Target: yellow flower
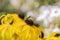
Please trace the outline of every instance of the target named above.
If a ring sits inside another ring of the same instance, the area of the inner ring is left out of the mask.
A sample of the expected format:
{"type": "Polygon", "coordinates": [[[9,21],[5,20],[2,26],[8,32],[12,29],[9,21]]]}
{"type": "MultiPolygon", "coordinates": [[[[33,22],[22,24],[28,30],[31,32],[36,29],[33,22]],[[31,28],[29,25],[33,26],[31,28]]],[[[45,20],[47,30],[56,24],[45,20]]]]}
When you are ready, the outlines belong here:
{"type": "MultiPolygon", "coordinates": [[[[23,21],[21,18],[19,18],[17,14],[8,14],[1,20],[2,24],[1,26],[0,24],[1,28],[0,26],[0,30],[2,33],[2,37],[6,39],[4,40],[16,40],[14,39],[19,40],[41,40],[39,39],[43,40],[43,38],[41,37],[45,36],[41,33],[43,32],[42,28],[34,26],[35,25],[29,25],[25,22],[25,18],[23,21]],[[10,23],[13,21],[13,24],[10,23]],[[4,37],[4,35],[5,35],[5,36],[4,37]]],[[[1,35],[1,34],[0,33],[0,35],[1,35]]]]}

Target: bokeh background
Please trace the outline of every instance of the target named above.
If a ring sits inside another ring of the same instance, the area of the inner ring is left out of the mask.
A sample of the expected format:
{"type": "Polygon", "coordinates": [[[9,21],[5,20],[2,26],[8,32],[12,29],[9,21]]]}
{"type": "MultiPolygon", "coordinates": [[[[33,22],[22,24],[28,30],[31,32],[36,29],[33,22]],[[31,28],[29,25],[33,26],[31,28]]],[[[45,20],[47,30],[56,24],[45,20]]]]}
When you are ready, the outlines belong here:
{"type": "Polygon", "coordinates": [[[40,6],[44,5],[48,6],[49,5],[55,5],[60,6],[59,2],[60,4],[60,0],[0,0],[0,11],[12,11],[10,12],[20,10],[26,9],[23,11],[35,10],[39,8],[40,6]]]}

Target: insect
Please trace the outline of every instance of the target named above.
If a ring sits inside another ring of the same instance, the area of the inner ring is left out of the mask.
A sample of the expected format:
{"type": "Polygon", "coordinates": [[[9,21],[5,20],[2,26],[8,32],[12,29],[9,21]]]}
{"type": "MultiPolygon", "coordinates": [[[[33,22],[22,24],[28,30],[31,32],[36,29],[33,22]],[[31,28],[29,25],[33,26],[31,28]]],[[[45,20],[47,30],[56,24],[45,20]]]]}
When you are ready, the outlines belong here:
{"type": "Polygon", "coordinates": [[[28,18],[27,17],[25,21],[27,24],[32,26],[34,24],[33,20],[29,17],[28,18]]]}

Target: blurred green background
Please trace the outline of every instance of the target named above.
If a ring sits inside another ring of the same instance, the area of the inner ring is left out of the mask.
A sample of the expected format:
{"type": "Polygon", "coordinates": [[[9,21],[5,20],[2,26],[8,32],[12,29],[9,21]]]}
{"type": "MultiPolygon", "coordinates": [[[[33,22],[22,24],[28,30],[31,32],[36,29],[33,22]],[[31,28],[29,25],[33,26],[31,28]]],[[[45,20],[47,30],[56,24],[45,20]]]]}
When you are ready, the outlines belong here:
{"type": "MultiPolygon", "coordinates": [[[[48,6],[49,5],[56,5],[60,6],[59,2],[60,4],[60,0],[35,0],[33,1],[38,3],[38,6],[32,2],[32,4],[29,4],[27,1],[27,4],[32,8],[29,10],[37,10],[40,6],[44,5],[48,6]],[[36,6],[38,7],[35,7],[36,6]]],[[[19,8],[16,8],[11,5],[10,0],[0,0],[0,12],[3,12],[1,11],[6,12],[13,12],[20,11],[20,5],[19,8]]],[[[26,0],[16,0],[21,2],[20,3],[19,5],[25,4],[26,2],[26,0]]],[[[34,0],[30,0],[32,1],[34,0]]],[[[14,1],[13,2],[14,4],[14,1]]]]}

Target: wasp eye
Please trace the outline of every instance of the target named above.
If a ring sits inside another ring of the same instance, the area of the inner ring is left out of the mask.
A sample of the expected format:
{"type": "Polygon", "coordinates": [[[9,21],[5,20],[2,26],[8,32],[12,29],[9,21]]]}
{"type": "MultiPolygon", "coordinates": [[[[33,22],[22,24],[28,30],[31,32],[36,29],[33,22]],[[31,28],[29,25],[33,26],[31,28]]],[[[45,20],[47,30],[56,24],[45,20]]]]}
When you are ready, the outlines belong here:
{"type": "Polygon", "coordinates": [[[59,37],[60,35],[60,34],[55,34],[55,37],[59,37]]]}
{"type": "Polygon", "coordinates": [[[32,26],[33,24],[33,20],[29,19],[26,19],[25,21],[28,25],[32,26]]]}
{"type": "Polygon", "coordinates": [[[19,13],[18,16],[22,19],[24,19],[25,16],[24,13],[19,13]]]}

